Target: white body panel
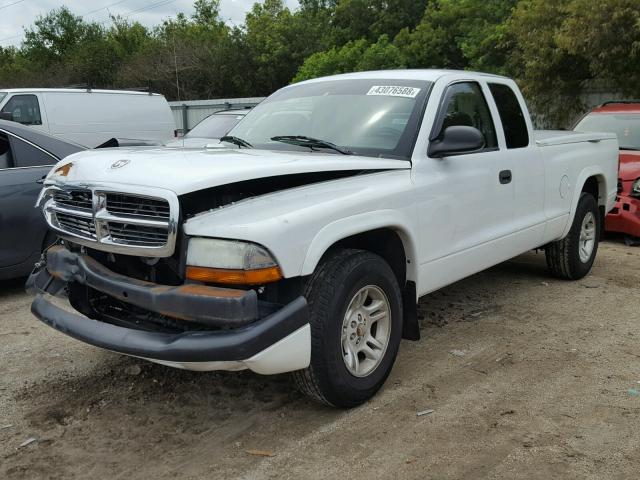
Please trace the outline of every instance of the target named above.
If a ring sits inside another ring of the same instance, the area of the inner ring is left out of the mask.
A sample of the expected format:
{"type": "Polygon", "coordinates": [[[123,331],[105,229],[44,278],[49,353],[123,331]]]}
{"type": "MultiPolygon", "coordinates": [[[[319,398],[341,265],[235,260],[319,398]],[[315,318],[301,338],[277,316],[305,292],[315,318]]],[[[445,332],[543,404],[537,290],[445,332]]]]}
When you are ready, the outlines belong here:
{"type": "Polygon", "coordinates": [[[172,113],[165,97],[161,95],[138,92],[99,90],[61,89],[13,89],[2,91],[8,93],[0,105],[0,110],[16,95],[35,95],[38,100],[42,125],[31,125],[52,135],[92,148],[97,146],[112,138],[123,138],[162,142],[173,138],[175,127],[172,113]]]}
{"type": "MultiPolygon", "coordinates": [[[[361,171],[358,175],[288,189],[244,200],[201,213],[185,221],[183,227],[186,235],[244,240],[263,245],[271,252],[287,278],[312,274],[324,253],[336,242],[352,235],[380,228],[394,229],[402,240],[407,260],[407,280],[415,281],[418,297],[496,264],[565,236],[571,224],[581,190],[589,177],[596,177],[600,191],[598,202],[606,212],[613,208],[617,181],[618,145],[614,134],[574,134],[567,132],[533,132],[524,101],[513,80],[468,72],[430,71],[397,71],[393,72],[366,72],[336,77],[340,79],[394,77],[418,78],[434,82],[410,161],[328,154],[222,148],[198,150],[176,149],[138,149],[85,152],[66,158],[75,164],[64,182],[82,184],[102,183],[152,186],[171,190],[179,195],[245,180],[308,172],[361,171]],[[480,83],[495,123],[498,146],[493,151],[440,158],[427,156],[428,140],[443,93],[448,86],[460,80],[480,83]],[[525,116],[529,135],[529,145],[508,150],[496,105],[489,93],[487,81],[508,85],[515,91],[525,116]],[[499,181],[499,173],[506,170],[513,172],[513,181],[503,185],[499,181]],[[124,168],[110,169],[111,163],[123,159],[131,161],[124,168]]],[[[245,364],[209,366],[219,368],[244,368],[245,364]]],[[[205,368],[201,366],[179,365],[184,368],[205,368]]]]}

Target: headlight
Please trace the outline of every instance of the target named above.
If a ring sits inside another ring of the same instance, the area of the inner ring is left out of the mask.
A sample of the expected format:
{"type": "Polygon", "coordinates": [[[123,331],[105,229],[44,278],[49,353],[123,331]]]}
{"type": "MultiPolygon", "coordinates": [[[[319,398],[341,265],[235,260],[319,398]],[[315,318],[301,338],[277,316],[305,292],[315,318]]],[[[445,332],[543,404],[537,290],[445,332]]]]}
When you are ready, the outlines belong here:
{"type": "Polygon", "coordinates": [[[211,283],[245,285],[255,285],[269,283],[282,279],[282,275],[280,269],[270,253],[263,247],[252,243],[239,241],[204,238],[191,238],[188,245],[186,278],[211,283]]]}
{"type": "Polygon", "coordinates": [[[631,195],[636,196],[640,196],[640,178],[638,178],[634,183],[632,187],[631,194],[631,195]]]}

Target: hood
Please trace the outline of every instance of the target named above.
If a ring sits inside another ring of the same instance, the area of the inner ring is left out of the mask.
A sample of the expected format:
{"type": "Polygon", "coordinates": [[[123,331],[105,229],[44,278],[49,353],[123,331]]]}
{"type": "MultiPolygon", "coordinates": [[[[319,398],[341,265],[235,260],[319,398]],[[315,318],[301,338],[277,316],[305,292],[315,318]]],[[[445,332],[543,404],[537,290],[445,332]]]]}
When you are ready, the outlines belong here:
{"type": "Polygon", "coordinates": [[[628,181],[635,180],[640,177],[640,151],[621,151],[619,158],[620,159],[619,176],[623,181],[628,181]]]}
{"type": "Polygon", "coordinates": [[[71,162],[72,166],[67,171],[66,177],[56,178],[53,169],[47,180],[75,183],[111,183],[154,187],[168,189],[180,195],[222,185],[248,180],[304,173],[379,170],[395,170],[412,168],[410,161],[312,152],[270,151],[266,150],[221,148],[202,150],[159,148],[148,148],[91,150],[73,155],[60,162],[58,167],[71,162]]]}

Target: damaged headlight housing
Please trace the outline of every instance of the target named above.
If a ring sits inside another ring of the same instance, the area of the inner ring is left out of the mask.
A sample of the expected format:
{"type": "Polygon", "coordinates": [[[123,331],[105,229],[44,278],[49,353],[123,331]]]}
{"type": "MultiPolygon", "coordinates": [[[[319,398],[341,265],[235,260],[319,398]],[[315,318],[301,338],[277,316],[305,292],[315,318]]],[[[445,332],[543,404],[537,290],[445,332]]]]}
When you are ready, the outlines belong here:
{"type": "Polygon", "coordinates": [[[640,197],[640,178],[638,178],[634,183],[631,190],[631,195],[640,197]]]}
{"type": "Polygon", "coordinates": [[[243,285],[256,285],[274,282],[283,279],[279,266],[267,249],[254,243],[239,241],[208,238],[194,237],[189,240],[187,254],[187,264],[186,277],[191,280],[201,281],[209,283],[243,285]]]}

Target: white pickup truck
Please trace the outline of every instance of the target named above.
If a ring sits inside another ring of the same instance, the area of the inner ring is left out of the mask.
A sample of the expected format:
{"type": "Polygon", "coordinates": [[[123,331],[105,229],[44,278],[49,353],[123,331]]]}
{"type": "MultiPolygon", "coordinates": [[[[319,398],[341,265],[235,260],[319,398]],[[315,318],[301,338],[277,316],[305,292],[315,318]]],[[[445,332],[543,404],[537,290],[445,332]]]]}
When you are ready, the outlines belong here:
{"type": "Polygon", "coordinates": [[[291,372],[302,391],[332,406],[349,407],[366,401],[382,386],[392,367],[402,338],[419,339],[416,305],[421,296],[532,249],[544,248],[552,275],[575,280],[589,273],[595,258],[604,215],[615,205],[619,145],[613,133],[534,132],[523,98],[512,79],[478,73],[434,70],[402,70],[347,74],[298,83],[279,90],[253,110],[218,144],[202,150],[150,147],[80,152],[63,160],[48,174],[39,201],[47,221],[62,239],[45,253],[28,281],[29,290],[37,293],[31,310],[43,323],[91,345],[175,367],[194,370],[250,370],[264,374],[291,372]],[[56,295],[67,298],[75,312],[60,305],[56,295]]]}

